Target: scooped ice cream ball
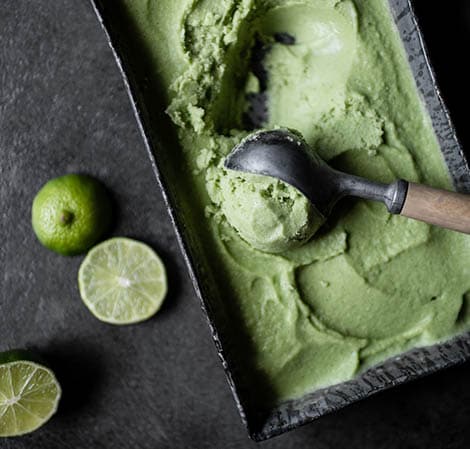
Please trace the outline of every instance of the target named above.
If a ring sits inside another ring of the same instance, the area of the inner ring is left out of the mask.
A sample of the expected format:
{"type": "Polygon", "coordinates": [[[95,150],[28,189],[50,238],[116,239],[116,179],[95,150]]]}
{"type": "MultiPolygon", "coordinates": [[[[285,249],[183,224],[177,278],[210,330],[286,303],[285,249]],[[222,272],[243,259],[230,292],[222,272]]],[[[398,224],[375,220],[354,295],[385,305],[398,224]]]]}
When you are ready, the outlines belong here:
{"type": "Polygon", "coordinates": [[[323,218],[305,196],[293,187],[279,180],[269,177],[229,171],[219,178],[219,186],[221,197],[221,209],[227,220],[250,245],[259,250],[271,253],[280,253],[289,249],[300,246],[311,238],[323,222],[323,218]]]}

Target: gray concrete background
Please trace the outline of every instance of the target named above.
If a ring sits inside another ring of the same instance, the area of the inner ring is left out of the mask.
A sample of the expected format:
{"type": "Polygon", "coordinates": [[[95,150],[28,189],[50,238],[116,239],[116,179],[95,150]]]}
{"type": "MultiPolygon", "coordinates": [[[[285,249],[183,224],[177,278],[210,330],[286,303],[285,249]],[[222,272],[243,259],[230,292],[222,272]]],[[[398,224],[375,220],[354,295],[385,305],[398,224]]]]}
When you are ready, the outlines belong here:
{"type": "MultiPolygon", "coordinates": [[[[258,445],[249,441],[236,410],[206,324],[193,291],[117,69],[103,35],[87,0],[2,0],[0,10],[0,351],[15,347],[34,348],[49,360],[65,390],[59,413],[39,431],[20,438],[0,440],[0,448],[72,448],[155,449],[254,448],[258,445]],[[163,257],[170,275],[170,293],[160,314],[144,324],[116,328],[96,321],[81,304],[75,281],[81,258],[62,258],[40,247],[30,228],[30,204],[38,188],[51,177],[68,172],[86,172],[99,177],[112,191],[119,212],[113,234],[134,237],[150,243],[163,257]]],[[[470,390],[468,386],[470,367],[469,363],[380,395],[258,446],[262,448],[374,448],[469,448],[470,390]]],[[[470,143],[466,112],[469,72],[462,59],[462,49],[469,48],[470,14],[468,1],[457,0],[442,7],[442,2],[415,2],[441,86],[464,146],[470,143]]]]}

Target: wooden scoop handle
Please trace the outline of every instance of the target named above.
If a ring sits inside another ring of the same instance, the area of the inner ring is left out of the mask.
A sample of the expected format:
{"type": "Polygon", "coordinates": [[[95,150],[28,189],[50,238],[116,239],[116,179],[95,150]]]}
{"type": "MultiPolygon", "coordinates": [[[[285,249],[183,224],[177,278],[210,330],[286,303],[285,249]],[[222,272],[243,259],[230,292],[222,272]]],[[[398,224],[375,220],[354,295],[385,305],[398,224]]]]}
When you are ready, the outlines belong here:
{"type": "Polygon", "coordinates": [[[409,182],[407,194],[400,214],[404,216],[442,227],[465,233],[470,235],[470,195],[463,194],[434,188],[409,182]]]}

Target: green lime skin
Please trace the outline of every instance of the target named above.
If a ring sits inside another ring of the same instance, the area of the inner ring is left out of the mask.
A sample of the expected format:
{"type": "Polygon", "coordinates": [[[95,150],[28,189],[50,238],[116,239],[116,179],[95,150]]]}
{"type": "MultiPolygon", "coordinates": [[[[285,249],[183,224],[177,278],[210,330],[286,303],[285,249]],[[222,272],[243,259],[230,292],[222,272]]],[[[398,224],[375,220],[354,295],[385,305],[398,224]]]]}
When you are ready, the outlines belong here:
{"type": "Polygon", "coordinates": [[[32,224],[34,232],[41,243],[49,249],[63,255],[70,256],[84,253],[94,245],[105,233],[109,229],[112,218],[112,210],[110,198],[104,186],[98,181],[90,176],[77,174],[69,174],[49,180],[40,190],[34,199],[32,207],[32,224]]]}
{"type": "Polygon", "coordinates": [[[38,355],[34,353],[27,350],[21,349],[15,349],[7,351],[0,353],[0,364],[8,363],[22,360],[27,361],[33,362],[39,364],[45,364],[44,359],[38,355]]]}

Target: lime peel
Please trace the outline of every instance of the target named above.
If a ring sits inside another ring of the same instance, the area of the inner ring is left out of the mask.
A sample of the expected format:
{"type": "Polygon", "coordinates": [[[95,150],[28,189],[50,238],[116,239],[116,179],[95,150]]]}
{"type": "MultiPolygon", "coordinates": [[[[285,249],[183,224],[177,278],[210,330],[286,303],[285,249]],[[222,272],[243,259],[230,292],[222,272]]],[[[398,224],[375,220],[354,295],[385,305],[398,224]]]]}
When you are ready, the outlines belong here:
{"type": "Polygon", "coordinates": [[[96,243],[105,233],[111,224],[112,212],[111,200],[105,187],[96,179],[86,175],[74,174],[69,174],[49,180],[39,191],[33,201],[31,213],[32,227],[39,241],[47,248],[63,255],[74,255],[84,253],[96,243]]]}

